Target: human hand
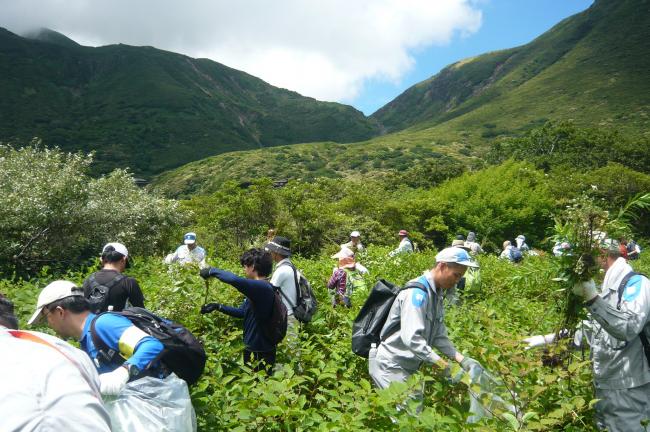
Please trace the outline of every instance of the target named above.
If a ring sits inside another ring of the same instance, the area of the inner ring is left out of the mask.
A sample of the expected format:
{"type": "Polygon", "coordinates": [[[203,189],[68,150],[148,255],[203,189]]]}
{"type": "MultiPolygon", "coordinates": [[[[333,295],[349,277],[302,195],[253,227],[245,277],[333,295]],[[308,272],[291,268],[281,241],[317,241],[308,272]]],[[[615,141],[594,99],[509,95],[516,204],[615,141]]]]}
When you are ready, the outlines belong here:
{"type": "Polygon", "coordinates": [[[204,304],[201,308],[200,313],[202,314],[206,314],[212,312],[216,310],[220,310],[220,306],[222,306],[218,303],[207,303],[209,304],[204,304]]]}
{"type": "Polygon", "coordinates": [[[118,395],[124,388],[129,379],[129,373],[126,367],[121,366],[111,372],[105,373],[99,375],[100,385],[100,391],[102,395],[118,395]]]}
{"type": "Polygon", "coordinates": [[[217,270],[215,268],[211,267],[205,267],[200,270],[200,276],[205,279],[207,279],[212,276],[214,275],[213,270],[217,270]]]}

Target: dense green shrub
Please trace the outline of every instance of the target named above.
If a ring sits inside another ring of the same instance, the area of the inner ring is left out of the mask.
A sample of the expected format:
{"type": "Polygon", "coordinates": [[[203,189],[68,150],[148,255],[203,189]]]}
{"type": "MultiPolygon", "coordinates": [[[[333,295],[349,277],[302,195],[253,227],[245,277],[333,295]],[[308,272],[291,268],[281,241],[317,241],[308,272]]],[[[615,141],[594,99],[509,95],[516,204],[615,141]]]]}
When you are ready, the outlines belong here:
{"type": "Polygon", "coordinates": [[[0,146],[0,269],[7,271],[32,271],[43,265],[66,265],[97,255],[102,245],[109,241],[123,241],[134,253],[152,253],[158,250],[161,242],[171,230],[185,220],[177,211],[175,202],[155,197],[136,186],[131,175],[122,170],[117,170],[101,178],[91,179],[86,174],[92,158],[85,155],[64,153],[57,149],[46,149],[35,145],[17,149],[7,146],[0,146]]]}
{"type": "MultiPolygon", "coordinates": [[[[296,360],[288,358],[282,346],[279,354],[280,370],[270,379],[254,375],[242,364],[241,322],[218,313],[202,316],[197,311],[206,300],[238,305],[242,298],[232,287],[212,280],[208,292],[196,269],[167,268],[161,264],[161,257],[139,260],[129,272],[138,279],[145,293],[147,306],[159,314],[182,322],[203,340],[209,355],[206,373],[191,390],[200,430],[279,431],[320,430],[324,431],[397,430],[493,431],[534,430],[592,431],[592,392],[590,367],[581,352],[572,352],[568,365],[552,368],[542,365],[540,351],[525,351],[520,341],[524,336],[552,332],[560,319],[556,304],[559,295],[550,279],[555,274],[552,257],[529,257],[520,266],[489,256],[480,256],[482,285],[466,291],[463,304],[448,307],[445,319],[452,339],[459,350],[477,359],[494,375],[505,383],[498,393],[516,407],[516,416],[509,416],[496,412],[496,418],[483,420],[477,424],[466,424],[469,402],[467,385],[451,385],[431,368],[423,367],[409,385],[395,385],[379,392],[372,387],[366,360],[356,356],[350,351],[350,326],[367,293],[355,292],[352,309],[330,308],[325,285],[335,262],[327,257],[294,260],[312,283],[322,305],[315,320],[302,329],[302,372],[296,373],[296,360]],[[404,400],[410,389],[422,380],[426,382],[424,410],[418,417],[395,409],[396,404],[404,400]]],[[[402,284],[432,266],[436,251],[387,258],[388,248],[372,247],[359,258],[370,270],[369,285],[379,277],[402,284]]],[[[64,276],[78,283],[93,269],[65,274],[43,274],[29,282],[0,281],[0,290],[14,300],[23,325],[32,312],[40,289],[53,279],[64,276]]],[[[219,265],[242,274],[233,254],[228,261],[219,260],[219,265]]],[[[647,271],[650,261],[643,256],[635,265],[638,270],[647,271]]]]}

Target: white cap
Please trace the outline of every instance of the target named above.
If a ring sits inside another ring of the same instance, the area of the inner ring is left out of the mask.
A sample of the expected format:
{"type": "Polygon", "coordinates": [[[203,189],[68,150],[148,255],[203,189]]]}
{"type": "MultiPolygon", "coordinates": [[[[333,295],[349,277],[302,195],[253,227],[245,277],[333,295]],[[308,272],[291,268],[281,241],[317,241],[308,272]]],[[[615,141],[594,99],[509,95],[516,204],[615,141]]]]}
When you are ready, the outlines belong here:
{"type": "Polygon", "coordinates": [[[354,257],[354,252],[350,249],[344,246],[345,247],[342,247],[340,251],[330,257],[337,259],[354,257]]]}
{"type": "Polygon", "coordinates": [[[189,232],[184,235],[184,244],[194,244],[196,241],[196,233],[192,232],[189,232]]]}
{"type": "Polygon", "coordinates": [[[360,232],[355,230],[350,233],[350,237],[360,237],[360,232]]]}
{"type": "Polygon", "coordinates": [[[107,251],[107,248],[111,247],[117,252],[125,256],[126,257],[128,257],[128,251],[126,247],[122,244],[121,243],[113,242],[114,243],[109,243],[104,246],[102,250],[102,254],[107,251]]]}
{"type": "Polygon", "coordinates": [[[449,247],[444,249],[437,254],[435,258],[436,262],[455,263],[468,267],[479,268],[478,263],[474,262],[471,258],[467,251],[458,247],[449,247]]]}
{"type": "Polygon", "coordinates": [[[58,280],[51,283],[44,288],[39,295],[35,312],[27,323],[30,325],[41,318],[43,308],[48,305],[58,300],[73,296],[83,296],[83,289],[77,287],[73,282],[62,280],[58,280]]]}
{"type": "Polygon", "coordinates": [[[519,239],[523,241],[525,241],[525,236],[520,234],[520,236],[519,234],[516,238],[516,240],[520,240],[519,239]]]}

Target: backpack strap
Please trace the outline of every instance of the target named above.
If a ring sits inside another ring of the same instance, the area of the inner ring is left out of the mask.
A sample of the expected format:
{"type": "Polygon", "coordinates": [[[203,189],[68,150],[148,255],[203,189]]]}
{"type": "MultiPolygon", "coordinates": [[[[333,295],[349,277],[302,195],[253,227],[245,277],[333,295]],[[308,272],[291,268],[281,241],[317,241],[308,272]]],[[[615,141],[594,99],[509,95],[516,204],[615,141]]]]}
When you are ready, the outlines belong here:
{"type": "MultiPolygon", "coordinates": [[[[405,290],[414,288],[419,289],[427,293],[428,291],[427,287],[429,286],[428,282],[424,276],[420,277],[423,278],[425,283],[420,282],[420,278],[416,281],[409,282],[403,287],[398,291],[401,292],[405,290]]],[[[401,325],[398,321],[394,326],[395,327],[388,329],[390,330],[386,332],[386,336],[380,339],[380,343],[385,341],[389,337],[401,329],[401,325]]]]}
{"type": "Polygon", "coordinates": [[[279,289],[279,291],[283,298],[285,298],[290,305],[291,305],[292,309],[296,307],[298,302],[300,298],[299,281],[298,282],[297,270],[295,266],[290,261],[286,261],[277,266],[279,267],[283,265],[288,265],[293,270],[294,276],[294,280],[296,291],[296,303],[294,306],[292,303],[285,295],[282,290],[283,289],[279,289]]]}
{"type": "Polygon", "coordinates": [[[634,276],[640,274],[633,271],[625,275],[618,287],[618,296],[617,307],[616,305],[617,310],[620,310],[621,306],[622,297],[628,282],[634,276]]]}
{"type": "Polygon", "coordinates": [[[89,332],[95,347],[98,353],[97,361],[101,364],[117,364],[121,364],[120,358],[124,359],[119,351],[111,348],[105,342],[97,333],[95,326],[98,318],[106,313],[114,313],[112,312],[105,312],[95,316],[91,322],[89,332]]]}

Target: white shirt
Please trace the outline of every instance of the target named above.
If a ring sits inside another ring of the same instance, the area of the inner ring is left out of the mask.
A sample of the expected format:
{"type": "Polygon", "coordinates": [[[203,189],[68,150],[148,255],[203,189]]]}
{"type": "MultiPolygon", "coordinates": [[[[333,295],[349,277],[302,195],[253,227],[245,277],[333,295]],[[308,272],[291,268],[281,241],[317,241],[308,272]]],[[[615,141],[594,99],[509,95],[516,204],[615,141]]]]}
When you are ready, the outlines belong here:
{"type": "Polygon", "coordinates": [[[99,380],[96,370],[89,357],[84,353],[61,340],[46,334],[35,332],[27,332],[47,341],[65,353],[70,359],[54,348],[37,342],[16,338],[4,327],[0,326],[0,425],[0,431],[103,431],[110,432],[110,418],[103,405],[99,391],[99,380]]]}
{"type": "Polygon", "coordinates": [[[205,263],[206,253],[202,247],[198,246],[191,250],[190,250],[186,244],[179,246],[173,254],[169,254],[164,260],[166,264],[170,264],[176,262],[182,265],[195,262],[198,263],[200,268],[203,268],[207,266],[206,261],[205,263]]]}
{"type": "Polygon", "coordinates": [[[290,259],[286,258],[277,263],[276,268],[271,278],[270,283],[280,289],[282,293],[281,297],[289,315],[293,314],[293,306],[295,306],[297,302],[297,293],[294,272],[291,266],[286,263],[291,263],[290,259]]]}

